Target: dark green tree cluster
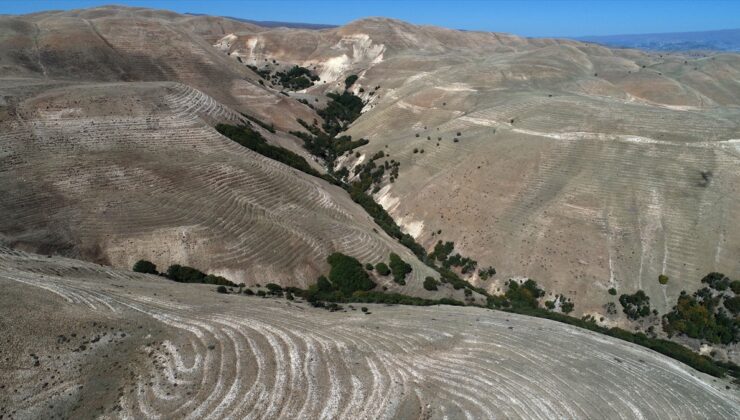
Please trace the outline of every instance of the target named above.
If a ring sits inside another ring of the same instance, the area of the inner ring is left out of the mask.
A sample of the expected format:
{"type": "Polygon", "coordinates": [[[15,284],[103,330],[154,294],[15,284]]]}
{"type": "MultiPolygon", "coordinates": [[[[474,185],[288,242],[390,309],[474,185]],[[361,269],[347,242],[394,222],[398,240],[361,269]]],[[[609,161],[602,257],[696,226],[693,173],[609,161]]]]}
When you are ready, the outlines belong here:
{"type": "Polygon", "coordinates": [[[504,295],[511,307],[518,308],[522,307],[531,308],[538,308],[539,304],[538,299],[544,296],[545,292],[537,284],[535,280],[528,279],[522,284],[514,280],[510,280],[506,283],[507,287],[507,290],[504,295]]]}
{"type": "Polygon", "coordinates": [[[288,89],[295,90],[300,90],[305,89],[314,85],[314,82],[319,80],[319,77],[315,75],[307,68],[296,65],[284,72],[278,71],[271,76],[273,84],[278,84],[288,89]]]}
{"type": "Polygon", "coordinates": [[[284,148],[268,144],[266,140],[260,133],[245,125],[238,126],[223,124],[219,124],[215,127],[218,132],[245,147],[269,158],[276,160],[301,171],[317,177],[322,177],[316,170],[312,168],[304,158],[284,148]]]}
{"type": "Polygon", "coordinates": [[[192,267],[179,265],[179,264],[169,265],[166,275],[168,278],[174,281],[184,283],[199,283],[236,287],[238,285],[223,277],[204,273],[201,271],[192,267]]]}
{"type": "Polygon", "coordinates": [[[377,273],[383,276],[387,276],[391,273],[390,268],[383,262],[379,262],[381,263],[376,264],[375,269],[377,273]]]}
{"type": "Polygon", "coordinates": [[[707,275],[701,279],[701,283],[706,284],[712,289],[719,291],[724,291],[728,289],[733,282],[725,275],[721,273],[716,272],[712,272],[707,275]]]}
{"type": "Polygon", "coordinates": [[[443,243],[440,239],[435,246],[433,252],[429,254],[430,257],[442,263],[442,266],[446,268],[456,267],[460,267],[462,274],[466,274],[475,270],[477,266],[477,261],[467,257],[463,257],[458,253],[451,255],[454,249],[454,243],[449,241],[443,243]]]}
{"type": "Polygon", "coordinates": [[[329,278],[333,289],[337,290],[347,296],[358,290],[366,291],[370,290],[377,285],[372,281],[360,262],[356,258],[339,253],[334,253],[329,256],[327,260],[331,266],[329,278]]]}
{"type": "Polygon", "coordinates": [[[623,311],[629,319],[634,320],[647,316],[651,313],[650,306],[650,299],[643,290],[639,290],[632,295],[624,294],[620,295],[619,301],[623,308],[623,311]]]}
{"type": "Polygon", "coordinates": [[[270,76],[271,72],[269,68],[266,68],[260,69],[253,65],[247,65],[248,69],[249,68],[261,77],[261,78],[266,80],[270,78],[270,76]]]}
{"type": "Polygon", "coordinates": [[[430,276],[427,276],[424,281],[423,285],[424,289],[430,291],[434,291],[438,290],[439,281],[430,276]]]}
{"type": "Polygon", "coordinates": [[[291,134],[302,139],[304,143],[304,147],[312,154],[323,159],[326,162],[329,169],[333,168],[336,158],[343,154],[368,143],[367,139],[352,140],[352,136],[342,136],[330,135],[324,132],[315,125],[311,125],[300,119],[296,120],[305,128],[310,132],[308,133],[297,131],[291,131],[291,134]]]}
{"type": "Polygon", "coordinates": [[[156,269],[156,265],[149,261],[145,260],[140,260],[135,263],[133,267],[133,271],[135,272],[158,275],[159,274],[156,269]]]}
{"type": "Polygon", "coordinates": [[[492,277],[496,274],[496,270],[494,267],[490,266],[489,267],[480,269],[479,271],[479,275],[480,279],[485,281],[492,277]]]}
{"type": "Polygon", "coordinates": [[[358,77],[357,75],[349,75],[345,80],[345,89],[348,89],[357,81],[358,77]]]}
{"type": "Polygon", "coordinates": [[[398,256],[397,254],[391,252],[389,266],[393,275],[394,281],[399,284],[404,285],[406,284],[405,279],[408,274],[412,271],[412,267],[398,256]]]}
{"type": "Polygon", "coordinates": [[[360,98],[345,90],[342,94],[332,93],[326,95],[331,99],[324,110],[319,110],[318,114],[324,119],[323,130],[332,137],[345,130],[347,126],[360,116],[364,103],[360,98]]]}
{"type": "Polygon", "coordinates": [[[706,340],[713,343],[729,344],[737,342],[740,335],[740,298],[735,291],[738,287],[733,287],[736,281],[732,281],[722,273],[713,272],[704,277],[701,282],[709,286],[698,290],[691,296],[682,290],[677,303],[670,312],[663,317],[663,330],[670,335],[681,334],[694,338],[706,340]]]}

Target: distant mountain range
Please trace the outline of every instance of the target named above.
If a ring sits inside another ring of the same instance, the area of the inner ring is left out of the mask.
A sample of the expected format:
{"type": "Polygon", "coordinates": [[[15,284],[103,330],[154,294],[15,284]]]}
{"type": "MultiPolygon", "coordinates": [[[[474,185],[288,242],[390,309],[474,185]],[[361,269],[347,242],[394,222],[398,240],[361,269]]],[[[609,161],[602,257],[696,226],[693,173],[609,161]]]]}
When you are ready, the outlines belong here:
{"type": "MultiPolygon", "coordinates": [[[[273,28],[280,27],[302,29],[310,29],[315,30],[335,28],[339,25],[306,23],[296,22],[268,21],[253,20],[230,16],[222,16],[225,18],[269,28],[273,28]]],[[[208,16],[204,14],[190,13],[185,13],[186,15],[199,16],[208,16]]]]}
{"type": "Polygon", "coordinates": [[[589,36],[572,38],[577,40],[596,43],[611,47],[637,48],[646,50],[667,51],[708,50],[734,52],[740,52],[740,29],[730,29],[726,30],[691,32],[618,35],[604,36],[589,36]]]}

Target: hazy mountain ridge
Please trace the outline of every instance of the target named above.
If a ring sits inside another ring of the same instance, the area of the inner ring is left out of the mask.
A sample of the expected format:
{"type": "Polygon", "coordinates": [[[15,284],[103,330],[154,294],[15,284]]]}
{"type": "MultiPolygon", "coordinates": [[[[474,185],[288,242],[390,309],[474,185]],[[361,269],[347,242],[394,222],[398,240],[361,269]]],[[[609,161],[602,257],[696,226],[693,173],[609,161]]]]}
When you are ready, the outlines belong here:
{"type": "Polygon", "coordinates": [[[643,34],[635,34],[600,36],[589,36],[575,37],[576,40],[596,43],[607,46],[621,48],[634,48],[657,51],[668,51],[672,52],[685,51],[711,51],[740,52],[740,29],[729,29],[727,30],[667,33],[643,34]]]}

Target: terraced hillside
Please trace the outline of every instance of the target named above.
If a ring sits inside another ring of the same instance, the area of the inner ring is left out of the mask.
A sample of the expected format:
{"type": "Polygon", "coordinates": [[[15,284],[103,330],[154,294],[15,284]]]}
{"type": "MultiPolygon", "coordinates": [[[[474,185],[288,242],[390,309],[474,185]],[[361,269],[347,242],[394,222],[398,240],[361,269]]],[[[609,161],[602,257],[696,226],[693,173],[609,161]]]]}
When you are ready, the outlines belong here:
{"type": "Polygon", "coordinates": [[[212,286],[179,284],[156,276],[134,273],[70,259],[23,253],[0,246],[0,325],[6,334],[0,344],[0,416],[18,418],[90,417],[153,418],[454,418],[737,418],[740,414],[740,399],[719,381],[646,349],[551,321],[476,308],[436,307],[428,308],[368,305],[369,314],[347,307],[345,312],[328,312],[297,301],[217,294],[212,286]]]}
{"type": "Polygon", "coordinates": [[[428,250],[440,239],[454,242],[458,251],[477,260],[481,266],[495,265],[499,275],[477,284],[495,293],[510,277],[532,277],[554,294],[561,293],[574,299],[576,314],[593,314],[608,326],[627,322],[620,313],[607,314],[604,306],[618,299],[606,293],[613,286],[619,294],[644,289],[660,314],[670,311],[682,290],[695,291],[703,274],[714,271],[740,276],[740,191],[740,54],[720,54],[703,57],[612,49],[564,40],[527,39],[501,34],[462,32],[375,18],[320,32],[274,30],[229,37],[229,53],[248,63],[276,58],[313,67],[329,84],[308,88],[307,93],[321,96],[326,89],[339,89],[349,74],[360,76],[350,89],[367,102],[362,115],[346,133],[371,140],[358,158],[348,157],[341,162],[349,168],[382,150],[400,163],[399,176],[374,196],[428,250]],[[657,281],[661,273],[671,279],[666,286],[657,281]]]}
{"type": "Polygon", "coordinates": [[[191,16],[151,9],[109,6],[100,8],[48,12],[29,15],[0,17],[0,75],[4,78],[36,78],[82,82],[101,81],[170,81],[182,83],[202,91],[222,103],[240,112],[248,112],[264,119],[268,117],[278,127],[292,130],[301,128],[295,121],[296,116],[309,121],[317,116],[311,109],[259,84],[259,76],[213,47],[213,43],[225,33],[247,33],[262,29],[257,26],[228,19],[205,16],[191,16]]]}
{"type": "MultiPolygon", "coordinates": [[[[139,259],[148,259],[164,270],[171,264],[183,264],[226,277],[235,282],[251,284],[273,282],[287,286],[307,287],[328,271],[327,256],[337,251],[356,257],[363,263],[387,262],[391,251],[400,255],[414,267],[407,286],[401,287],[385,276],[376,280],[391,290],[421,296],[433,295],[421,287],[425,277],[439,275],[420,262],[410,251],[385,234],[343,189],[264,157],[220,135],[211,126],[219,122],[245,123],[242,116],[199,91],[175,82],[105,83],[50,87],[9,107],[0,132],[0,240],[16,248],[72,256],[128,269],[139,259]]],[[[462,291],[442,290],[442,294],[463,298],[462,291]]],[[[16,89],[29,90],[24,84],[16,89]]]]}

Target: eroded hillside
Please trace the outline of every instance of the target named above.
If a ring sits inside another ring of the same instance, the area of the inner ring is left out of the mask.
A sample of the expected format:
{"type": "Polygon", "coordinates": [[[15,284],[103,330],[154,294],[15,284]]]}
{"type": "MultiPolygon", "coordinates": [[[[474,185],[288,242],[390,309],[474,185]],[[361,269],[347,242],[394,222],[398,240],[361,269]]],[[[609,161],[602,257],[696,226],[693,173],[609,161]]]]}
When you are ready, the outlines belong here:
{"type": "MultiPolygon", "coordinates": [[[[613,287],[621,294],[645,289],[660,313],[670,310],[682,290],[695,291],[703,275],[714,270],[737,276],[740,272],[740,236],[734,227],[740,225],[739,163],[740,151],[740,57],[734,53],[702,57],[617,50],[572,41],[528,39],[493,33],[475,33],[416,26],[388,19],[364,19],[336,29],[315,32],[282,30],[253,33],[230,38],[228,52],[254,64],[275,58],[310,66],[326,77],[330,90],[339,88],[348,74],[360,76],[350,89],[367,102],[363,114],[346,133],[371,140],[358,157],[349,157],[341,163],[349,168],[382,150],[400,163],[400,174],[374,196],[403,227],[430,250],[438,240],[453,241],[458,251],[498,270],[494,280],[477,283],[495,293],[511,277],[534,277],[551,292],[565,294],[576,302],[576,312],[606,316],[605,305],[617,300],[606,292],[613,287]],[[660,285],[658,275],[668,275],[671,283],[660,285]]],[[[320,85],[306,90],[319,96],[327,87],[320,85]]],[[[619,315],[605,317],[606,324],[620,322],[619,315]]]]}
{"type": "Polygon", "coordinates": [[[1,343],[0,414],[16,418],[109,416],[114,417],[220,418],[247,417],[274,418],[595,418],[736,418],[740,413],[740,400],[719,382],[649,350],[551,321],[477,308],[434,307],[430,308],[367,305],[368,313],[348,307],[344,313],[312,308],[304,302],[217,294],[208,286],[179,284],[154,276],[134,273],[58,257],[49,258],[0,248],[0,307],[4,308],[0,323],[7,335],[1,343]]]}

